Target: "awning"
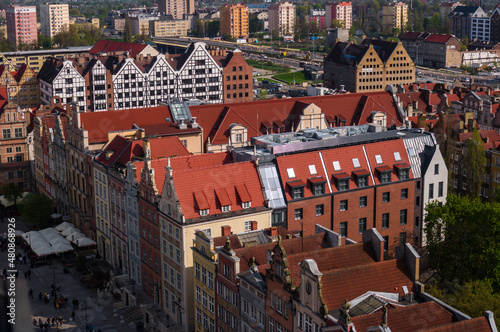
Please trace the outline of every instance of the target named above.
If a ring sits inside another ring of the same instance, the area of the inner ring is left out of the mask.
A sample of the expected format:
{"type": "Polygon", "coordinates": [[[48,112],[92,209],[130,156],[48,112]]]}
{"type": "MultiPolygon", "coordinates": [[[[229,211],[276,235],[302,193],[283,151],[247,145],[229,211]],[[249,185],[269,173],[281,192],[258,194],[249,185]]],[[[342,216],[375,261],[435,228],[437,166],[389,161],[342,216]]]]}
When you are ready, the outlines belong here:
{"type": "Polygon", "coordinates": [[[61,235],[65,237],[79,231],[79,230],[73,227],[70,227],[66,229],[62,232],[61,231],[61,235]]]}
{"type": "Polygon", "coordinates": [[[49,246],[42,246],[44,247],[32,248],[33,252],[34,251],[36,255],[40,257],[49,255],[54,253],[53,248],[49,246]]]}

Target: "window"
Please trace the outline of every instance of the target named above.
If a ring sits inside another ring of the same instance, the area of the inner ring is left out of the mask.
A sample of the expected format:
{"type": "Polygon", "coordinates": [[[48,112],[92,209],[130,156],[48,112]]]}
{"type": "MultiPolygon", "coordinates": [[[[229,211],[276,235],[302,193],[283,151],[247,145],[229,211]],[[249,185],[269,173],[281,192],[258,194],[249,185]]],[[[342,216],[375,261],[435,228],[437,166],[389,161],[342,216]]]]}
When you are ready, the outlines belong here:
{"type": "Polygon", "coordinates": [[[273,318],[269,317],[269,332],[274,332],[274,322],[273,318]]]}
{"type": "Polygon", "coordinates": [[[408,189],[406,188],[404,189],[402,189],[401,192],[401,200],[407,199],[408,197],[408,189]]]}
{"type": "Polygon", "coordinates": [[[340,235],[343,237],[347,237],[347,222],[341,222],[340,225],[340,235]]]}
{"type": "Polygon", "coordinates": [[[316,216],[320,216],[324,214],[324,205],[322,204],[320,205],[316,205],[316,216]]]}
{"type": "Polygon", "coordinates": [[[390,192],[384,192],[382,196],[382,203],[386,203],[390,202],[390,192]]]}
{"type": "Polygon", "coordinates": [[[200,264],[197,262],[195,262],[195,275],[196,279],[200,279],[200,264]]]}
{"type": "Polygon", "coordinates": [[[454,165],[454,173],[457,174],[458,174],[458,165],[454,165]]]}
{"type": "Polygon", "coordinates": [[[200,210],[200,216],[207,216],[209,213],[209,209],[204,209],[200,210]]]}
{"type": "Polygon", "coordinates": [[[367,206],[367,196],[362,196],[364,197],[360,197],[359,202],[359,207],[362,208],[367,206]]]}
{"type": "Polygon", "coordinates": [[[196,288],[196,301],[201,303],[201,290],[197,285],[196,288]]]}
{"type": "Polygon", "coordinates": [[[404,210],[400,210],[400,225],[406,225],[407,223],[407,209],[402,209],[404,210]]]}
{"type": "Polygon", "coordinates": [[[21,128],[15,128],[15,137],[18,138],[22,137],[23,135],[23,129],[21,128]]]}
{"type": "Polygon", "coordinates": [[[9,129],[3,129],[3,138],[6,139],[10,139],[11,137],[11,130],[9,129]]]}
{"type": "Polygon", "coordinates": [[[270,292],[270,307],[273,308],[274,308],[274,296],[273,292],[270,292]]]}
{"type": "Polygon", "coordinates": [[[409,179],[409,169],[407,168],[405,169],[399,169],[399,179],[401,180],[405,180],[409,179]]]}
{"type": "Polygon", "coordinates": [[[387,171],[385,172],[381,172],[380,177],[380,182],[383,183],[390,183],[391,181],[391,173],[393,172],[387,171]]]}
{"type": "Polygon", "coordinates": [[[302,187],[298,187],[300,188],[294,188],[292,189],[292,193],[293,199],[299,199],[304,197],[304,188],[302,187]]]}
{"type": "Polygon", "coordinates": [[[360,234],[364,232],[366,229],[366,218],[360,218],[359,221],[359,232],[360,234]]]}
{"type": "Polygon", "coordinates": [[[250,208],[251,206],[251,202],[243,202],[242,204],[242,208],[245,209],[250,208]]]}
{"type": "Polygon", "coordinates": [[[295,209],[295,220],[301,220],[303,217],[303,209],[301,208],[299,209],[295,209]]]}
{"type": "Polygon", "coordinates": [[[251,231],[252,229],[252,221],[245,221],[245,225],[244,226],[245,232],[251,231]]]}
{"type": "Polygon", "coordinates": [[[340,203],[340,211],[347,211],[348,209],[348,200],[341,200],[340,203]]]}
{"type": "Polygon", "coordinates": [[[338,191],[345,191],[349,189],[349,179],[339,179],[337,183],[337,187],[338,191]]]}
{"type": "Polygon", "coordinates": [[[387,229],[389,226],[389,213],[386,213],[382,214],[382,229],[387,229]]]}
{"type": "Polygon", "coordinates": [[[434,184],[432,183],[430,184],[429,185],[429,199],[433,199],[434,197],[434,184]]]}
{"type": "Polygon", "coordinates": [[[439,182],[438,185],[438,197],[442,197],[443,195],[444,188],[444,184],[443,182],[439,182]]]}
{"type": "Polygon", "coordinates": [[[317,184],[315,185],[314,186],[314,194],[315,196],[322,195],[325,193],[325,184],[317,184]]]}
{"type": "Polygon", "coordinates": [[[405,244],[406,242],[406,232],[401,232],[399,235],[399,242],[400,246],[401,244],[405,244]]]}
{"type": "Polygon", "coordinates": [[[222,206],[222,212],[229,212],[231,210],[231,206],[229,205],[225,205],[227,206],[222,206]]]}
{"type": "Polygon", "coordinates": [[[298,312],[298,316],[297,321],[298,328],[302,330],[303,328],[303,314],[300,312],[298,312]]]}
{"type": "Polygon", "coordinates": [[[283,310],[282,306],[283,306],[282,302],[282,298],[278,297],[277,296],[276,307],[276,311],[280,314],[282,314],[282,308],[283,310]]]}
{"type": "Polygon", "coordinates": [[[434,173],[435,175],[439,174],[439,164],[435,164],[434,167],[434,173]]]}
{"type": "Polygon", "coordinates": [[[357,186],[360,187],[367,187],[368,185],[368,176],[359,176],[357,179],[357,186]]]}

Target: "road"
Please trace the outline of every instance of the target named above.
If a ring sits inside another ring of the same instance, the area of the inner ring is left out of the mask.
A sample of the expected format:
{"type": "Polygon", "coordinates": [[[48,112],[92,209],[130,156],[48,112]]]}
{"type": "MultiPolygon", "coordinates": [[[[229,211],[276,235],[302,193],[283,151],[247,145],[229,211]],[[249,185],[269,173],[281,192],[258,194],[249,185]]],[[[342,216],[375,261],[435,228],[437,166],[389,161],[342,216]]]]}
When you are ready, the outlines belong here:
{"type": "Polygon", "coordinates": [[[452,83],[456,80],[460,80],[461,78],[466,77],[473,81],[478,83],[482,83],[490,85],[496,85],[500,84],[500,79],[488,76],[466,75],[462,73],[458,72],[455,74],[448,72],[426,69],[419,67],[418,70],[423,74],[421,77],[417,77],[417,82],[422,83],[427,83],[428,81],[435,82],[452,83]]]}

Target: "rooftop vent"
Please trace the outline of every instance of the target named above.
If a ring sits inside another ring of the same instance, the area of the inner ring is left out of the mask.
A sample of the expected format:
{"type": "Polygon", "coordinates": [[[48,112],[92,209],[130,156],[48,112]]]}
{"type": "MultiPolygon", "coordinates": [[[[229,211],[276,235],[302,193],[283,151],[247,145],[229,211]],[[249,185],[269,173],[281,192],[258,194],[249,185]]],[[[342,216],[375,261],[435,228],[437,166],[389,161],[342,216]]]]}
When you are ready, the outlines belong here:
{"type": "Polygon", "coordinates": [[[183,130],[187,129],[187,124],[185,124],[183,119],[182,119],[180,124],[178,124],[178,128],[181,130],[183,130]]]}
{"type": "Polygon", "coordinates": [[[199,125],[196,121],[196,117],[193,117],[191,123],[191,127],[194,128],[199,128],[199,125]]]}

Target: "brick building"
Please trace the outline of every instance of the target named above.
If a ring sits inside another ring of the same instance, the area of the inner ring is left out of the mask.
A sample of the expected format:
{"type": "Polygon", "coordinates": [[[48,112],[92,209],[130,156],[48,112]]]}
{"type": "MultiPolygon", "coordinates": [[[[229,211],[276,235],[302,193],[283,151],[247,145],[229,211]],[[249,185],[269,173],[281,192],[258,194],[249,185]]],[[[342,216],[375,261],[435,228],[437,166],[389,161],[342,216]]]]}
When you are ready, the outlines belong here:
{"type": "Polygon", "coordinates": [[[223,64],[223,70],[222,74],[224,89],[224,103],[252,101],[253,99],[253,67],[249,66],[244,59],[240,50],[236,49],[235,51],[229,52],[225,59],[220,60],[223,64]]]}
{"type": "Polygon", "coordinates": [[[462,57],[460,52],[461,48],[461,43],[456,37],[452,35],[415,32],[407,32],[401,37],[401,41],[411,59],[418,65],[434,68],[451,67],[459,67],[462,61],[462,57]]]}
{"type": "Polygon", "coordinates": [[[330,52],[324,61],[324,71],[325,69],[324,82],[325,86],[332,88],[339,88],[345,85],[345,89],[351,92],[364,92],[382,90],[389,84],[393,85],[410,84],[415,81],[415,65],[403,46],[401,42],[396,43],[379,40],[364,39],[358,46],[352,43],[337,42],[332,48],[330,52]]]}
{"type": "Polygon", "coordinates": [[[9,100],[13,102],[22,108],[34,108],[38,106],[40,102],[39,93],[39,83],[35,73],[27,64],[23,64],[15,71],[9,71],[9,67],[5,65],[0,65],[0,87],[8,87],[9,96],[9,100]]]}

